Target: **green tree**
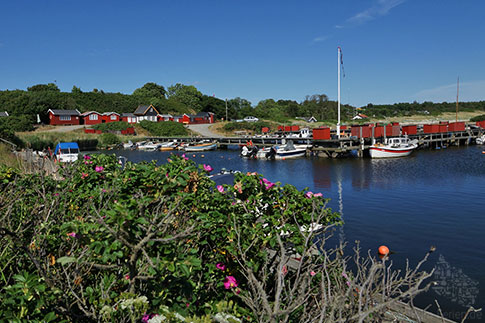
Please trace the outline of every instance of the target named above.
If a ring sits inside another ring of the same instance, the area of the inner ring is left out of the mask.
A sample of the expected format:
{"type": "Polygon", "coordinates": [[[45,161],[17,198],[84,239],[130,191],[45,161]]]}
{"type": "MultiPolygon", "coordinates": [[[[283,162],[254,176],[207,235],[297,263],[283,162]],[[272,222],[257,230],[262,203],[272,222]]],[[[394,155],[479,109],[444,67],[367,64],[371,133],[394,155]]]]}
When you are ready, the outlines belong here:
{"type": "Polygon", "coordinates": [[[226,118],[226,116],[225,101],[215,97],[211,96],[203,95],[201,99],[201,110],[205,112],[211,112],[215,114],[217,118],[226,118]]]}
{"type": "Polygon", "coordinates": [[[79,94],[82,93],[81,89],[78,87],[74,85],[73,86],[73,87],[71,91],[71,93],[75,94],[79,94]]]}
{"type": "Polygon", "coordinates": [[[55,83],[49,83],[47,84],[38,84],[27,88],[28,91],[30,92],[34,92],[49,91],[60,92],[60,90],[55,83]]]}
{"type": "Polygon", "coordinates": [[[161,85],[151,82],[144,84],[141,88],[136,89],[133,93],[133,95],[142,97],[147,98],[165,98],[166,92],[165,88],[161,85]]]}
{"type": "Polygon", "coordinates": [[[168,97],[180,102],[190,109],[197,111],[201,111],[201,103],[202,93],[198,91],[196,87],[191,85],[189,86],[178,83],[173,85],[168,88],[168,94],[167,92],[168,97]]]}

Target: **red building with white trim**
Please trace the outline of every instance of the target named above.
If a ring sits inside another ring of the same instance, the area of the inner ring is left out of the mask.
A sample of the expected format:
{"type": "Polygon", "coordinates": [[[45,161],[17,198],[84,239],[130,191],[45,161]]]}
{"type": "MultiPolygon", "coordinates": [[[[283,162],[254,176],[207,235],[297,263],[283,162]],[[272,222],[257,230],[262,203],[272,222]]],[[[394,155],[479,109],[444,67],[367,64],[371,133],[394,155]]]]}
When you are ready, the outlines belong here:
{"type": "Polygon", "coordinates": [[[102,114],[102,123],[116,122],[121,120],[120,114],[119,114],[115,112],[106,112],[102,114]]]}
{"type": "Polygon", "coordinates": [[[99,113],[95,111],[87,111],[89,112],[82,113],[81,116],[84,124],[87,125],[92,125],[102,123],[102,115],[99,113]]]}
{"type": "Polygon", "coordinates": [[[79,125],[81,122],[81,114],[77,109],[75,110],[66,110],[50,109],[48,110],[49,118],[49,124],[52,125],[79,125]]]}

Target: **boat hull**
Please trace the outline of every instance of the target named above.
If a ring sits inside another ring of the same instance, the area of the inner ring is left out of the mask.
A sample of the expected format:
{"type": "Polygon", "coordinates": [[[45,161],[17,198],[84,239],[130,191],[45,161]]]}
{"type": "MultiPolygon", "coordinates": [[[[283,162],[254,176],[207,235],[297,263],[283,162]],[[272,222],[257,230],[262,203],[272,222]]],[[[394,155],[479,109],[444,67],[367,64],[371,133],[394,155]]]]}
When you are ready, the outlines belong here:
{"type": "Polygon", "coordinates": [[[216,143],[213,143],[209,144],[204,144],[192,146],[187,146],[183,149],[187,152],[192,152],[205,151],[214,150],[217,148],[217,144],[216,143]]]}
{"type": "Polygon", "coordinates": [[[403,157],[408,156],[412,153],[415,148],[414,147],[402,148],[379,147],[370,147],[369,149],[370,157],[373,158],[388,158],[403,157]]]}
{"type": "Polygon", "coordinates": [[[277,150],[275,157],[275,159],[288,159],[304,157],[306,153],[306,149],[297,149],[293,150],[285,151],[281,150],[277,150]]]}

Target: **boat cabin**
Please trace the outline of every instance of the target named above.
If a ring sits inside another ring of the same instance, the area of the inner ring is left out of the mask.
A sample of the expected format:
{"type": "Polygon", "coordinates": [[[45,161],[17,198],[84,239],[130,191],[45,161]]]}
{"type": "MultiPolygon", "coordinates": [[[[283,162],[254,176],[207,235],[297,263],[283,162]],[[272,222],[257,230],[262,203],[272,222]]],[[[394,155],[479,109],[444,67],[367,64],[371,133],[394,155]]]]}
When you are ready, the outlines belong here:
{"type": "Polygon", "coordinates": [[[387,144],[392,147],[399,147],[408,146],[410,145],[410,141],[409,138],[405,137],[397,137],[395,138],[391,138],[387,139],[387,144]]]}
{"type": "Polygon", "coordinates": [[[68,142],[66,143],[58,143],[54,151],[54,153],[58,161],[63,162],[74,162],[78,160],[78,155],[80,151],[79,148],[78,144],[75,142],[68,142]]]}

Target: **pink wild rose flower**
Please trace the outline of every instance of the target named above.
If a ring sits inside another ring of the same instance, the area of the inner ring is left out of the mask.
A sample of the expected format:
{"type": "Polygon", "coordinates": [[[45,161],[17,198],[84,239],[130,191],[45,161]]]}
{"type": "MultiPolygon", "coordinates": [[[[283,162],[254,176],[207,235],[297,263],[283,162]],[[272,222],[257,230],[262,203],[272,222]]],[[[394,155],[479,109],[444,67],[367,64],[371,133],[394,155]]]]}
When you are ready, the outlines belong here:
{"type": "Polygon", "coordinates": [[[236,277],[231,276],[227,276],[224,281],[224,285],[225,289],[230,289],[238,286],[238,284],[235,278],[236,277]]]}

